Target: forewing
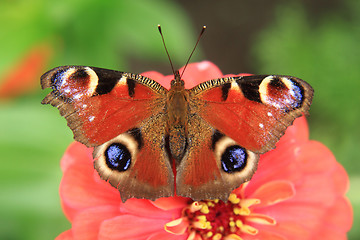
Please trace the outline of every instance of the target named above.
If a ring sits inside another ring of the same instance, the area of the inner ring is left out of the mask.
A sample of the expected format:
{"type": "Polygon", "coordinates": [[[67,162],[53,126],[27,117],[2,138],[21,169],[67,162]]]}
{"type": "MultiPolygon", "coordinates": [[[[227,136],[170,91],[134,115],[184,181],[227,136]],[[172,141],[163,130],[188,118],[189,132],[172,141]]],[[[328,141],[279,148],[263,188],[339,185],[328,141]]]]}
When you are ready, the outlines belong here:
{"type": "Polygon", "coordinates": [[[191,102],[191,111],[196,113],[213,127],[233,139],[241,146],[253,152],[262,153],[274,148],[276,143],[284,133],[286,129],[295,119],[303,114],[307,114],[312,100],[313,90],[309,84],[298,78],[287,76],[263,75],[253,75],[255,76],[234,77],[212,80],[203,83],[190,90],[191,102]]]}
{"type": "Polygon", "coordinates": [[[44,74],[41,78],[41,84],[42,88],[51,88],[54,90],[46,96],[42,102],[44,104],[50,104],[58,108],[61,115],[65,117],[69,126],[73,132],[75,140],[79,141],[89,147],[99,145],[138,125],[147,118],[162,111],[165,105],[164,100],[164,96],[167,90],[155,81],[140,75],[92,67],[76,66],[64,66],[55,68],[44,74]]]}

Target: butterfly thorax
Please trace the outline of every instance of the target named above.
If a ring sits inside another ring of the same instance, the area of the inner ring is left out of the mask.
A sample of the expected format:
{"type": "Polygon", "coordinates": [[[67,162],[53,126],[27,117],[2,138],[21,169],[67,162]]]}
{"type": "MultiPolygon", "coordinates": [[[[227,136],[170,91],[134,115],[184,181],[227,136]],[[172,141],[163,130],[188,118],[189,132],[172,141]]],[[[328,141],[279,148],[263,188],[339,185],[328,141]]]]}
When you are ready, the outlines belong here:
{"type": "Polygon", "coordinates": [[[167,125],[169,140],[169,147],[171,154],[175,159],[179,161],[183,156],[185,152],[186,148],[187,140],[187,129],[188,103],[188,92],[184,86],[184,81],[180,77],[178,71],[174,75],[175,75],[175,79],[171,81],[171,88],[168,93],[167,98],[167,110],[168,120],[167,125]]]}

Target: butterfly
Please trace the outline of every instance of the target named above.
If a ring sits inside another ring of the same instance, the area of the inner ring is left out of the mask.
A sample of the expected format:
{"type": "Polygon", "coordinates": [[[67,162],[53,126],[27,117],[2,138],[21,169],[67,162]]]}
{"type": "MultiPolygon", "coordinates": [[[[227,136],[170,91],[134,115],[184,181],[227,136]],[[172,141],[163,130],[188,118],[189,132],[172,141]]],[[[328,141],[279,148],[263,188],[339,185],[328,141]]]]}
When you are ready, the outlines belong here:
{"type": "Polygon", "coordinates": [[[313,90],[309,84],[297,77],[274,75],[260,75],[228,77],[209,80],[190,89],[186,89],[178,71],[176,71],[169,90],[150,78],[136,74],[86,66],[62,66],[50,70],[41,77],[41,87],[53,89],[43,100],[41,104],[50,104],[58,108],[61,114],[66,120],[74,135],[74,139],[89,147],[93,147],[94,166],[101,178],[107,181],[119,191],[123,202],[132,197],[139,198],[154,199],[176,195],[191,198],[195,200],[208,199],[220,199],[226,201],[231,191],[250,179],[257,168],[259,155],[271,150],[295,118],[307,113],[312,102],[313,90]]]}

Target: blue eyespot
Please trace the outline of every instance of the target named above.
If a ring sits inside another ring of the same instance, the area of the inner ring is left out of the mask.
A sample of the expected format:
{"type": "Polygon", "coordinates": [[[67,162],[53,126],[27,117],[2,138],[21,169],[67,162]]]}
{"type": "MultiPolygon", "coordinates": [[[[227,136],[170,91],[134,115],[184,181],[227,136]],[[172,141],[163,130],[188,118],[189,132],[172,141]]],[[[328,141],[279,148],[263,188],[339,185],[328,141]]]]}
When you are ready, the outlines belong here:
{"type": "Polygon", "coordinates": [[[114,170],[121,171],[125,171],[130,167],[131,161],[131,155],[129,151],[126,146],[120,143],[113,143],[106,149],[105,153],[106,163],[108,167],[114,170]]]}
{"type": "Polygon", "coordinates": [[[294,81],[293,83],[293,87],[291,91],[292,91],[292,95],[295,99],[294,103],[292,105],[293,108],[296,108],[300,107],[303,100],[303,95],[302,90],[294,81]]]}
{"type": "Polygon", "coordinates": [[[64,74],[66,71],[63,70],[58,72],[53,76],[52,80],[53,86],[52,84],[52,89],[56,90],[60,90],[63,80],[64,74]]]}
{"type": "Polygon", "coordinates": [[[221,162],[222,168],[225,172],[229,173],[241,171],[246,165],[247,163],[247,154],[245,149],[237,145],[233,145],[233,146],[228,147],[224,152],[221,157],[221,162]]]}

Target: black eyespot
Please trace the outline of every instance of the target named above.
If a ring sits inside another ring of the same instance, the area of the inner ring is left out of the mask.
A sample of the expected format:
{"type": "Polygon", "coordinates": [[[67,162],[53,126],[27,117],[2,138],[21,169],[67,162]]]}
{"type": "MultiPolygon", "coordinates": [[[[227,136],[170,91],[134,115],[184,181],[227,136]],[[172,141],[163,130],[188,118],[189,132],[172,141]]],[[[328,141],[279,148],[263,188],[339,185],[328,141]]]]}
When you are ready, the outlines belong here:
{"type": "Polygon", "coordinates": [[[125,171],[130,167],[131,161],[131,155],[129,151],[126,147],[126,146],[120,143],[113,143],[105,150],[106,163],[108,167],[114,170],[121,171],[125,171]]]}
{"type": "Polygon", "coordinates": [[[269,85],[269,87],[274,88],[278,91],[282,89],[286,89],[287,88],[286,86],[280,78],[276,76],[275,76],[270,80],[269,85]]]}
{"type": "Polygon", "coordinates": [[[229,173],[241,171],[246,165],[247,163],[247,153],[245,149],[237,145],[233,145],[226,148],[224,152],[221,157],[221,162],[222,168],[225,172],[229,173]]]}
{"type": "Polygon", "coordinates": [[[85,68],[80,68],[82,69],[77,69],[76,72],[73,73],[70,77],[73,79],[81,79],[89,77],[89,76],[85,68]]]}

